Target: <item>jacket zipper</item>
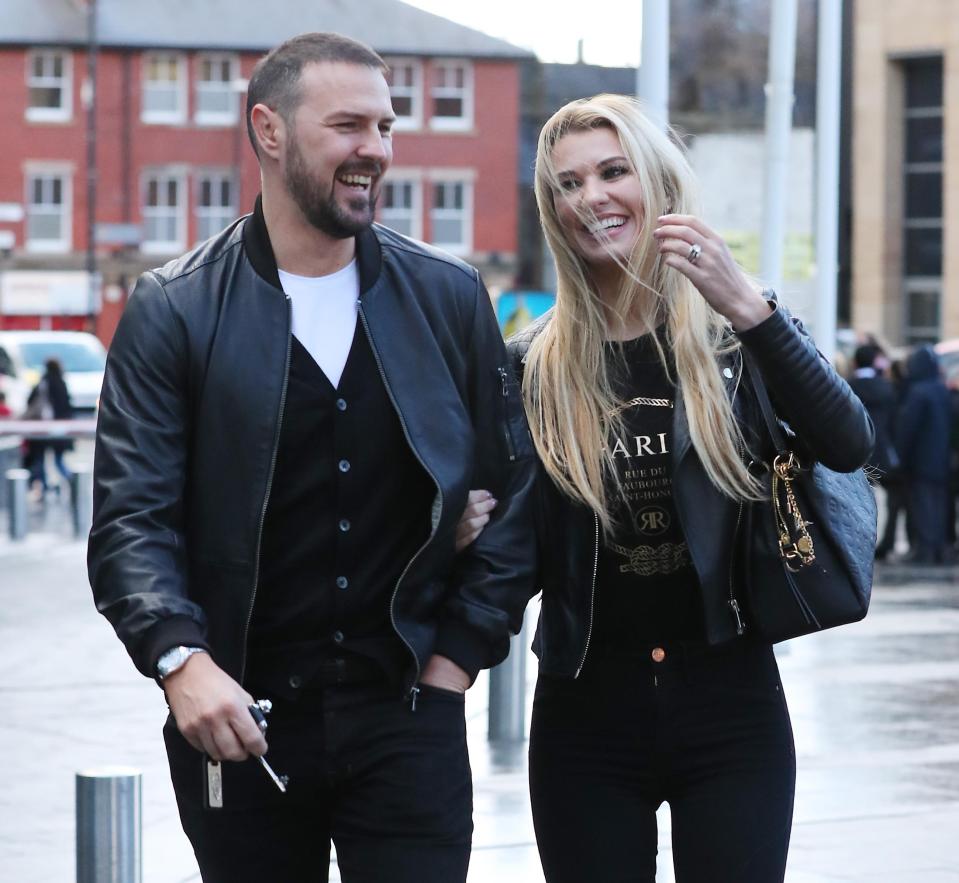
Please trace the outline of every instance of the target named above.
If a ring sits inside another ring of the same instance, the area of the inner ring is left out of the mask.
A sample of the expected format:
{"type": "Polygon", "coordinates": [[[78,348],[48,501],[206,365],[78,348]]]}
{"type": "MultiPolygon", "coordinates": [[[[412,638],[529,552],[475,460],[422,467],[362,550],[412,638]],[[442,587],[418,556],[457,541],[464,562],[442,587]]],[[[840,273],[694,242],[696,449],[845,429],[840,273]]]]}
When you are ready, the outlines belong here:
{"type": "Polygon", "coordinates": [[[258,585],[262,536],[268,504],[270,498],[278,453],[279,442],[286,401],[292,342],[292,307],[289,295],[285,295],[287,311],[287,347],[280,403],[276,425],[268,478],[262,505],[257,534],[253,586],[243,637],[242,651],[243,655],[240,670],[240,682],[242,682],[245,671],[248,637],[258,585]]]}
{"type": "Polygon", "coordinates": [[[436,486],[439,503],[439,512],[431,528],[430,535],[411,558],[397,580],[390,602],[390,619],[395,632],[409,650],[413,658],[415,667],[415,676],[410,689],[411,710],[415,711],[416,701],[419,691],[417,685],[421,671],[419,660],[412,646],[397,626],[395,614],[395,603],[401,583],[415,561],[430,543],[436,533],[443,507],[443,495],[441,486],[413,443],[404,418],[398,405],[388,380],[365,313],[362,302],[358,302],[358,312],[377,365],[382,381],[398,418],[408,445],[421,466],[436,486]]]}
{"type": "Polygon", "coordinates": [[[510,427],[509,418],[509,409],[508,376],[504,367],[498,367],[497,371],[501,379],[504,417],[504,432],[509,462],[514,462],[516,458],[515,446],[510,427]]]}
{"type": "Polygon", "coordinates": [[[579,665],[574,676],[574,679],[579,677],[586,660],[590,642],[593,622],[595,593],[596,581],[598,568],[599,546],[599,522],[598,515],[593,511],[594,523],[594,557],[591,588],[589,620],[586,639],[579,665]]]}
{"type": "MultiPolygon", "coordinates": [[[[740,605],[735,595],[734,574],[738,548],[737,541],[744,505],[744,500],[740,499],[732,541],[731,550],[732,551],[729,572],[729,596],[727,603],[735,620],[737,636],[742,636],[747,629],[743,619],[740,605]]],[[[741,462],[745,462],[746,451],[744,445],[740,442],[737,446],[741,462]]]]}

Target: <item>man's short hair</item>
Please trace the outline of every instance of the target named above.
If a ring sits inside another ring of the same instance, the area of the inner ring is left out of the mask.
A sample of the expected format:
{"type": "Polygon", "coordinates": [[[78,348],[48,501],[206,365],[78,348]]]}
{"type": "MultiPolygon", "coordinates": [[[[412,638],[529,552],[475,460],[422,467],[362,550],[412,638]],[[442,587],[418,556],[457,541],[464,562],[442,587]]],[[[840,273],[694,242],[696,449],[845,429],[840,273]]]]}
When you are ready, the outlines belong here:
{"type": "Polygon", "coordinates": [[[254,150],[259,157],[259,151],[250,113],[256,104],[263,104],[275,111],[289,124],[293,113],[301,101],[300,77],[304,66],[312,63],[329,62],[343,62],[376,69],[386,74],[388,67],[383,60],[373,49],[353,39],[335,33],[313,32],[296,36],[278,46],[257,62],[249,81],[246,108],[246,116],[248,135],[254,150]]]}
{"type": "Polygon", "coordinates": [[[876,360],[880,353],[880,348],[873,344],[863,344],[856,348],[854,355],[854,363],[857,368],[862,368],[873,367],[876,360]]]}

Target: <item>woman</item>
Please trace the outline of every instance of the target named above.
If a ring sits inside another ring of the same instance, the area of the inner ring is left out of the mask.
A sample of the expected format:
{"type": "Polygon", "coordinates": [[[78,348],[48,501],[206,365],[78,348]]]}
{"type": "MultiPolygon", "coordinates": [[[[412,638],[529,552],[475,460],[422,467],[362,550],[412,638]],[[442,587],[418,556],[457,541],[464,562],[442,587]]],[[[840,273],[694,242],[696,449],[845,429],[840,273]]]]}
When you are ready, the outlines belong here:
{"type": "MultiPolygon", "coordinates": [[[[41,379],[29,394],[25,418],[41,420],[70,420],[73,415],[72,404],[60,362],[53,357],[45,361],[45,371],[41,379]]],[[[30,486],[38,485],[41,499],[48,489],[45,462],[47,449],[52,451],[56,468],[68,486],[72,475],[71,471],[64,461],[64,453],[73,448],[73,442],[67,438],[47,441],[34,439],[28,442],[25,466],[30,472],[30,486]]]]}
{"type": "MultiPolygon", "coordinates": [[[[749,282],[719,237],[695,215],[692,174],[680,149],[644,117],[634,99],[607,95],[567,104],[548,121],[540,137],[534,180],[542,224],[558,268],[557,300],[553,311],[510,342],[542,471],[537,509],[542,611],[533,647],[540,659],[530,746],[530,786],[537,839],[547,883],[650,881],[656,877],[656,808],[670,803],[674,867],[678,883],[775,883],[784,877],[794,795],[795,757],[790,723],[772,647],[753,639],[738,606],[731,557],[741,502],[758,499],[759,487],[746,464],[764,453],[762,426],[742,364],[743,349],[755,359],[780,414],[798,436],[797,445],[833,469],[852,470],[864,463],[872,444],[872,425],[860,404],[788,314],[749,282]]],[[[468,540],[492,505],[473,496],[460,536],[468,540]]]]}

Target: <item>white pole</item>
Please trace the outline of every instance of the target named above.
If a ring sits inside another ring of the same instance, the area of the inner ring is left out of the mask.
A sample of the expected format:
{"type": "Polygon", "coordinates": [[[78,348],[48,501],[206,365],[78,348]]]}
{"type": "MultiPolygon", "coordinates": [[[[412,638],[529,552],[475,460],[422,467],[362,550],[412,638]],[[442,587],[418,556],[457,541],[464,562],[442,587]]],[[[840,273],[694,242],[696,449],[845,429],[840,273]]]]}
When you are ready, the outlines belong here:
{"type": "Polygon", "coordinates": [[[781,291],[785,230],[785,194],[789,171],[789,142],[791,134],[797,17],[797,0],[772,0],[769,51],[769,78],[765,87],[766,97],[766,131],[763,224],[761,251],[761,275],[763,282],[777,291],[781,291]]]}
{"type": "Polygon", "coordinates": [[[641,63],[637,71],[636,93],[643,102],[647,115],[665,129],[669,121],[669,0],[643,0],[642,11],[641,63]]]}
{"type": "Polygon", "coordinates": [[[817,94],[816,127],[816,174],[817,178],[815,239],[816,243],[817,287],[813,329],[818,347],[828,359],[834,356],[836,337],[838,252],[838,225],[840,141],[842,34],[842,0],[832,0],[818,5],[817,94]]]}

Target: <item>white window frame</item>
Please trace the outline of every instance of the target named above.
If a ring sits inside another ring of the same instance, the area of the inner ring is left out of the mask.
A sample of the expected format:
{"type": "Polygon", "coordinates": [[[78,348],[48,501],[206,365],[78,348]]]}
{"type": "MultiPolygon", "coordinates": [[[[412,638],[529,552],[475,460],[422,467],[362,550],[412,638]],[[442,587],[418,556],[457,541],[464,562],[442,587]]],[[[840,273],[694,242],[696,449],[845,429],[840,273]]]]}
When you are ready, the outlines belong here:
{"type": "Polygon", "coordinates": [[[177,254],[186,250],[187,230],[186,218],[188,195],[186,184],[186,170],[178,166],[147,167],[141,172],[140,202],[143,236],[140,249],[143,254],[177,254]],[[147,240],[147,219],[161,214],[160,209],[168,209],[169,206],[149,207],[147,202],[149,183],[152,178],[158,178],[158,192],[163,192],[167,183],[172,180],[177,183],[178,204],[174,215],[177,235],[175,240],[147,240]]]}
{"type": "Polygon", "coordinates": [[[943,313],[943,281],[941,277],[932,277],[910,276],[903,279],[902,290],[902,317],[903,339],[905,343],[911,345],[920,340],[941,340],[943,313]],[[914,326],[909,323],[909,314],[911,295],[916,292],[937,294],[938,304],[938,323],[934,326],[914,326]]]}
{"type": "Polygon", "coordinates": [[[73,91],[73,54],[67,49],[45,48],[28,51],[26,58],[26,73],[27,105],[24,117],[31,122],[61,122],[70,121],[72,117],[73,91]],[[39,88],[57,87],[61,89],[61,103],[59,107],[36,107],[30,106],[29,90],[34,87],[39,88]],[[33,71],[34,61],[37,57],[50,58],[58,55],[63,63],[62,78],[44,75],[36,77],[33,71]]]}
{"type": "Polygon", "coordinates": [[[203,168],[196,171],[194,193],[194,214],[196,222],[196,240],[198,244],[215,235],[230,224],[237,216],[237,177],[233,169],[227,168],[203,168]],[[214,182],[214,186],[221,184],[225,179],[230,186],[231,203],[227,206],[201,206],[201,192],[203,184],[207,180],[214,182]],[[201,220],[209,218],[216,218],[215,228],[205,237],[201,232],[201,220]]]}
{"type": "Polygon", "coordinates": [[[195,104],[194,120],[198,125],[211,126],[227,126],[235,124],[238,120],[239,106],[238,84],[240,67],[239,56],[233,53],[206,52],[198,54],[195,64],[195,86],[194,90],[195,104]],[[200,104],[203,92],[224,93],[229,96],[229,110],[225,112],[202,110],[200,104]],[[226,82],[215,80],[202,80],[202,68],[205,61],[216,63],[228,62],[230,69],[230,76],[226,82]]]}
{"type": "Polygon", "coordinates": [[[386,208],[381,200],[380,221],[384,226],[392,227],[391,218],[395,216],[410,218],[410,231],[408,235],[414,239],[421,240],[423,236],[423,175],[421,170],[414,169],[392,168],[383,186],[409,184],[411,188],[412,206],[408,209],[399,210],[386,208]]]}
{"type": "Polygon", "coordinates": [[[474,204],[473,194],[475,177],[475,170],[444,170],[431,173],[429,180],[428,194],[430,217],[431,244],[456,256],[463,257],[471,255],[473,251],[474,223],[473,224],[474,204]],[[438,209],[433,207],[434,197],[434,187],[440,184],[461,184],[463,188],[463,206],[462,210],[438,209]],[[448,218],[461,213],[463,222],[463,236],[461,242],[455,243],[437,241],[435,235],[435,220],[448,218]]]}
{"type": "Polygon", "coordinates": [[[410,97],[411,101],[411,115],[397,115],[393,130],[404,131],[422,129],[423,111],[423,66],[420,60],[403,57],[384,59],[392,72],[401,67],[411,68],[413,81],[411,86],[390,87],[391,97],[398,94],[410,97]]]}
{"type": "Polygon", "coordinates": [[[187,68],[185,55],[179,52],[159,51],[145,52],[141,59],[141,122],[148,124],[183,124],[187,118],[187,68]],[[146,99],[149,82],[147,76],[151,59],[161,58],[175,61],[178,78],[174,88],[176,89],[177,106],[175,110],[148,110],[146,104],[146,99]]]}
{"type": "Polygon", "coordinates": [[[75,170],[71,163],[42,163],[29,162],[24,167],[25,205],[24,234],[24,244],[27,251],[32,253],[55,254],[69,253],[72,249],[73,177],[75,170]],[[33,197],[34,181],[38,178],[59,178],[61,182],[61,202],[59,208],[61,219],[61,236],[57,239],[36,239],[30,237],[30,216],[34,208],[33,197]]]}
{"type": "Polygon", "coordinates": [[[469,130],[473,128],[474,103],[474,68],[470,61],[463,59],[439,59],[433,61],[430,72],[429,97],[430,128],[435,130],[450,131],[469,130]],[[433,74],[440,68],[452,69],[458,67],[464,68],[464,84],[462,89],[448,86],[438,87],[433,84],[433,74]],[[456,117],[438,116],[433,113],[434,99],[438,97],[462,97],[463,115],[456,117]]]}

